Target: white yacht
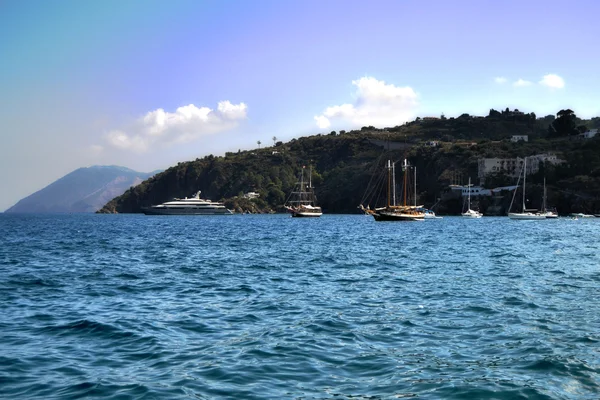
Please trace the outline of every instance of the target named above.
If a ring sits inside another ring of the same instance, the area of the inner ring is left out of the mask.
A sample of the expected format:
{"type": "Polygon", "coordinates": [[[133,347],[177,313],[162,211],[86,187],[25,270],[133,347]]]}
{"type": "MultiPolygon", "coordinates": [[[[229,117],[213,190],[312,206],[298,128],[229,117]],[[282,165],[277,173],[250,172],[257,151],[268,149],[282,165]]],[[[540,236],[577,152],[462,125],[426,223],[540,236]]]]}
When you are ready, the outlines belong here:
{"type": "Polygon", "coordinates": [[[176,198],[171,201],[145,208],[142,209],[146,215],[229,215],[233,214],[231,210],[227,209],[222,203],[200,198],[200,190],[191,198],[176,198]]]}
{"type": "MultiPolygon", "coordinates": [[[[526,179],[527,171],[526,167],[527,161],[527,157],[525,157],[523,163],[522,171],[523,177],[523,186],[522,203],[521,212],[510,212],[517,191],[513,194],[513,198],[509,207],[508,218],[515,220],[538,220],[547,218],[545,214],[538,213],[532,212],[537,210],[526,210],[526,179]]],[[[520,175],[517,183],[517,187],[519,185],[520,175]]]]}

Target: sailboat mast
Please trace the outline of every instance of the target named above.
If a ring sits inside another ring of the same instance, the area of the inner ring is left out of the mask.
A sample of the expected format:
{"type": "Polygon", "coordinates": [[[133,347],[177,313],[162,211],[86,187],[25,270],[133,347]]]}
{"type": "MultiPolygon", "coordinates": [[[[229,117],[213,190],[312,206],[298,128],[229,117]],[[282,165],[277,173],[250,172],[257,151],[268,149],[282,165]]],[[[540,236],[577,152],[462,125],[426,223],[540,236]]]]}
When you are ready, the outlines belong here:
{"type": "Polygon", "coordinates": [[[387,165],[388,171],[388,182],[387,201],[387,207],[390,207],[390,195],[391,177],[391,163],[389,159],[388,161],[388,167],[387,165]]]}
{"type": "Polygon", "coordinates": [[[299,202],[301,205],[304,201],[304,194],[305,190],[304,183],[304,174],[305,166],[303,166],[303,168],[301,172],[300,192],[299,195],[299,202]]]}
{"type": "Polygon", "coordinates": [[[403,206],[406,206],[407,200],[407,167],[408,167],[406,158],[405,160],[404,158],[403,173],[404,171],[403,182],[404,196],[403,202],[403,206]]]}
{"type": "Polygon", "coordinates": [[[395,170],[395,163],[392,163],[392,175],[393,201],[393,206],[396,206],[396,189],[395,170]]]}
{"type": "Polygon", "coordinates": [[[414,183],[413,181],[414,189],[414,205],[416,208],[417,204],[417,197],[416,180],[416,175],[417,177],[416,169],[416,165],[414,168],[414,183]]]}
{"type": "Polygon", "coordinates": [[[468,185],[468,210],[470,210],[470,200],[471,184],[471,179],[469,176],[468,185]]]}
{"type": "Polygon", "coordinates": [[[523,184],[523,199],[522,201],[523,211],[522,211],[524,214],[526,209],[525,204],[525,199],[526,181],[526,172],[527,174],[526,165],[526,158],[528,157],[525,157],[524,160],[523,173],[524,177],[523,184]]]}
{"type": "Polygon", "coordinates": [[[545,214],[547,205],[546,203],[547,201],[546,182],[546,178],[544,176],[543,185],[543,197],[542,212],[544,212],[545,214]]]}

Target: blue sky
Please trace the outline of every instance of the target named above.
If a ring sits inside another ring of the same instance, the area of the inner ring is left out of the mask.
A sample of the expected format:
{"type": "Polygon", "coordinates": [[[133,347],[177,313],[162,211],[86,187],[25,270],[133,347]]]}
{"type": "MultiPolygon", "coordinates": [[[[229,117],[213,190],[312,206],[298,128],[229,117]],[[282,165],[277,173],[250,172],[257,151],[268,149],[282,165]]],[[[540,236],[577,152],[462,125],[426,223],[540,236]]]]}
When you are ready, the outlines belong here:
{"type": "Polygon", "coordinates": [[[599,2],[517,1],[490,2],[470,1],[269,1],[221,1],[181,0],[169,1],[33,1],[0,0],[0,211],[77,168],[92,165],[120,165],[141,171],[163,169],[184,160],[256,147],[257,140],[269,145],[273,136],[285,141],[301,136],[369,125],[381,127],[397,125],[420,116],[487,114],[490,108],[516,108],[543,116],[567,107],[586,118],[600,115],[600,80],[597,76],[600,54],[597,50],[599,2]]]}

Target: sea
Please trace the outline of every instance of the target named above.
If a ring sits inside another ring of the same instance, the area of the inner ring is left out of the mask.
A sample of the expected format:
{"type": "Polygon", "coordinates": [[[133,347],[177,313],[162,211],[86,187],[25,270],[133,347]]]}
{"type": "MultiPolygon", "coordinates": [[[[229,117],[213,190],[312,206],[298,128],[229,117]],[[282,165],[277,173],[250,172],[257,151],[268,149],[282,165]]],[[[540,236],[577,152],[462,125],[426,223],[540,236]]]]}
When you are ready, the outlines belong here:
{"type": "Polygon", "coordinates": [[[365,215],[327,215],[311,220],[279,215],[185,216],[106,215],[86,214],[44,215],[0,214],[0,399],[453,399],[600,399],[600,219],[516,221],[501,217],[470,219],[454,217],[416,222],[377,222],[365,215]]]}

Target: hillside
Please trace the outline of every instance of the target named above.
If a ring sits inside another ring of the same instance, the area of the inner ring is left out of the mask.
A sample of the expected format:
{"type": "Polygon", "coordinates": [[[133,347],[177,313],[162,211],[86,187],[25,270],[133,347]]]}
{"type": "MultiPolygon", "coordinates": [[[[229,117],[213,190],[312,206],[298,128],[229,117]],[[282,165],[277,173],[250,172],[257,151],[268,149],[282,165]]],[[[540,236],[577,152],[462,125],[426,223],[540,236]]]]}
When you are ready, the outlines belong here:
{"type": "Polygon", "coordinates": [[[154,173],[140,173],[127,168],[116,166],[94,166],[87,168],[80,168],[66,175],[42,189],[23,199],[4,212],[9,213],[64,213],[95,212],[111,199],[122,194],[127,189],[138,184],[152,175],[154,173]]]}
{"type": "MultiPolygon", "coordinates": [[[[477,183],[478,159],[486,157],[521,157],[553,151],[566,162],[561,165],[542,168],[539,173],[528,178],[528,189],[531,193],[531,206],[539,206],[544,175],[548,184],[549,202],[563,213],[578,211],[587,212],[600,211],[600,138],[580,140],[577,135],[584,125],[589,127],[598,123],[598,119],[580,120],[571,112],[568,117],[574,125],[563,131],[564,118],[551,116],[536,118],[533,114],[505,111],[501,113],[491,111],[488,117],[473,117],[465,114],[457,118],[418,119],[398,127],[383,129],[364,127],[360,130],[334,132],[297,139],[266,148],[227,154],[222,157],[209,156],[189,162],[182,162],[147,180],[107,203],[99,212],[137,213],[143,207],[202,191],[202,197],[223,201],[236,211],[273,212],[281,211],[281,207],[292,188],[303,165],[313,165],[313,181],[320,204],[326,213],[354,213],[361,202],[372,177],[383,165],[387,159],[398,160],[406,158],[417,167],[419,202],[429,207],[436,203],[441,214],[458,214],[462,205],[459,200],[443,196],[449,185],[459,180],[465,183],[470,176],[477,183]],[[530,141],[513,143],[508,139],[514,134],[528,134],[530,141]],[[261,198],[250,200],[242,198],[244,192],[259,192],[261,198]],[[428,145],[432,140],[439,141],[435,147],[428,145]]],[[[489,185],[503,186],[516,183],[501,175],[488,178],[489,185]]],[[[480,208],[484,211],[493,204],[487,199],[481,199],[480,208]]],[[[509,198],[505,196],[497,205],[504,213],[509,198]]]]}

